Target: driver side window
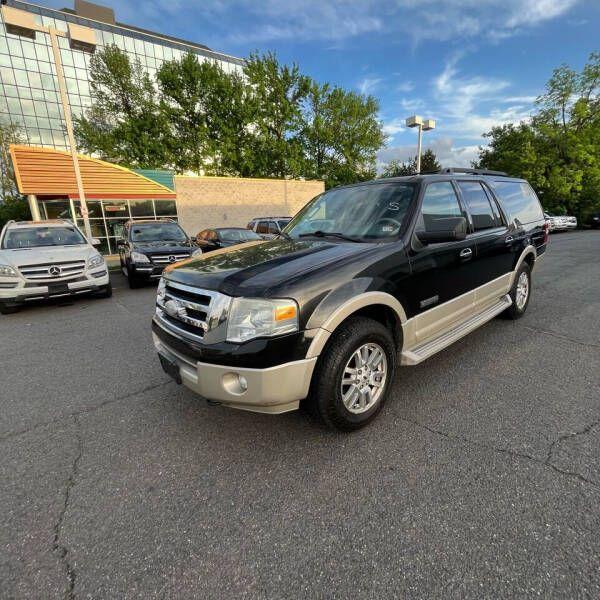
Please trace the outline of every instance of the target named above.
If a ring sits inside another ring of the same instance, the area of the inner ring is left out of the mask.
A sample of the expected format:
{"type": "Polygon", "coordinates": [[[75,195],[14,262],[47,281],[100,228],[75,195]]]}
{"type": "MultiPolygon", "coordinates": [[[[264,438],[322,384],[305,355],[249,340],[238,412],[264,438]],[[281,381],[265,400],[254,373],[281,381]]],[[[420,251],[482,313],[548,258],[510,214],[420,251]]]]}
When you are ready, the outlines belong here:
{"type": "Polygon", "coordinates": [[[435,229],[435,224],[436,220],[445,219],[451,217],[459,217],[464,216],[460,206],[453,185],[447,181],[445,182],[435,182],[428,185],[424,195],[420,214],[416,226],[415,231],[425,231],[435,229]]]}

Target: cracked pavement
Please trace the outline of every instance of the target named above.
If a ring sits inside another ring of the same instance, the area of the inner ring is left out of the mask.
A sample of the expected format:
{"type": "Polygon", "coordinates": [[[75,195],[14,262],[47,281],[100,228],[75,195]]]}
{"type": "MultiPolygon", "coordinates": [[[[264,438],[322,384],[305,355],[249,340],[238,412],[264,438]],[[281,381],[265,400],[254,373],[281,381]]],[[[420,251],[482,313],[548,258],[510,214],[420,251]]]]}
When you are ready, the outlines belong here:
{"type": "Polygon", "coordinates": [[[153,310],[154,289],[128,290],[122,277],[114,274],[115,294],[111,300],[80,299],[69,305],[37,305],[0,320],[0,349],[3,360],[0,421],[0,598],[154,598],[177,597],[484,598],[515,597],[594,598],[600,591],[600,231],[552,235],[548,256],[536,267],[532,300],[525,318],[515,322],[496,319],[420,366],[400,369],[390,400],[375,423],[352,436],[323,431],[302,412],[273,417],[209,406],[162,374],[151,344],[149,320],[153,310]]]}

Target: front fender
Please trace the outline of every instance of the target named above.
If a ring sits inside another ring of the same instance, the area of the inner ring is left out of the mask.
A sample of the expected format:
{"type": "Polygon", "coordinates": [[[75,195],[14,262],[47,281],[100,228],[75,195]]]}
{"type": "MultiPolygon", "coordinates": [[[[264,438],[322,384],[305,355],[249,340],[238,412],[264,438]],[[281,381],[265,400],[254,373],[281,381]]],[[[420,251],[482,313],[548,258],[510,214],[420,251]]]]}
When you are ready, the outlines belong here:
{"type": "Polygon", "coordinates": [[[316,329],[317,331],[309,348],[306,358],[311,358],[319,355],[323,349],[332,332],[349,316],[364,307],[376,305],[385,305],[393,310],[400,324],[406,323],[407,318],[405,309],[395,296],[388,291],[382,291],[382,287],[376,284],[372,278],[356,278],[333,290],[323,298],[310,317],[307,324],[307,329],[316,329]]]}

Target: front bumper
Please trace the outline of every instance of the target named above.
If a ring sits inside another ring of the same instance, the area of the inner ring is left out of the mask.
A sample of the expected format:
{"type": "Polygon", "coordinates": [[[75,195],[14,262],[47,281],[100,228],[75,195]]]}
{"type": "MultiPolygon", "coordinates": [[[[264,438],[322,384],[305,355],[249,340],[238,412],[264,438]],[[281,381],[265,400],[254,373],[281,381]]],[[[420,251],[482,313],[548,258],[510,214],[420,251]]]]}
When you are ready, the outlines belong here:
{"type": "Polygon", "coordinates": [[[297,409],[301,400],[307,397],[313,372],[317,358],[298,360],[267,368],[262,369],[212,364],[196,361],[178,352],[153,333],[154,346],[158,352],[177,365],[182,382],[187,387],[206,399],[220,403],[230,407],[261,413],[278,414],[297,409]],[[246,380],[246,390],[240,384],[240,376],[246,380]]]}
{"type": "Polygon", "coordinates": [[[100,290],[109,284],[109,275],[106,265],[89,271],[71,280],[58,280],[30,281],[22,277],[14,278],[0,278],[0,301],[8,303],[20,304],[32,300],[45,299],[64,296],[76,295],[100,290]],[[67,289],[56,290],[50,287],[56,284],[65,284],[67,289]]]}
{"type": "Polygon", "coordinates": [[[132,271],[136,278],[141,279],[145,279],[149,280],[156,279],[160,278],[164,269],[166,265],[158,265],[151,263],[133,263],[132,266],[132,271]]]}

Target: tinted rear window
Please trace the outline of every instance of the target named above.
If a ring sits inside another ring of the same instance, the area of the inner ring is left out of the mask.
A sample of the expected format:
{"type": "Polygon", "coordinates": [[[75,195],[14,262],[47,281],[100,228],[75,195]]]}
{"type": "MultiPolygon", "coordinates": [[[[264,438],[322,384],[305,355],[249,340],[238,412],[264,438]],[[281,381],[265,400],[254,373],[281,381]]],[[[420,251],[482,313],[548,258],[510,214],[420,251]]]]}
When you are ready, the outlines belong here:
{"type": "Polygon", "coordinates": [[[502,181],[494,181],[493,186],[505,209],[514,219],[522,224],[524,224],[539,220],[543,220],[543,214],[541,206],[537,197],[528,183],[524,182],[502,181]]]}

